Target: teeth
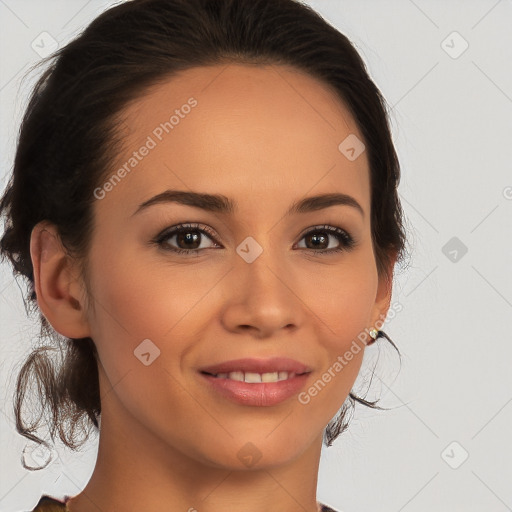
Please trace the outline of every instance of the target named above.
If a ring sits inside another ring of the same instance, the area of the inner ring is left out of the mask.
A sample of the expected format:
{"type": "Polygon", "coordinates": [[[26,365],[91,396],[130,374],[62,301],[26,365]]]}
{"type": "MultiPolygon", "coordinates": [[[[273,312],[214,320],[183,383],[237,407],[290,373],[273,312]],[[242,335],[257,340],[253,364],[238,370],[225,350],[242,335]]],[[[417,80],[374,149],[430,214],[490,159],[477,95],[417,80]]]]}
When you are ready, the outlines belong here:
{"type": "Polygon", "coordinates": [[[257,373],[248,372],[244,372],[245,376],[245,382],[251,383],[255,383],[262,382],[262,375],[257,373]]]}
{"type": "Polygon", "coordinates": [[[233,380],[250,383],[272,382],[276,382],[293,378],[296,374],[293,372],[288,372],[284,371],[264,373],[263,374],[251,372],[233,371],[235,372],[224,373],[220,373],[215,376],[218,378],[227,378],[233,380]]]}
{"type": "MultiPolygon", "coordinates": [[[[261,375],[261,381],[264,382],[277,382],[278,380],[278,372],[274,372],[270,373],[265,373],[261,375]]],[[[282,372],[285,373],[287,372],[282,372]]]]}

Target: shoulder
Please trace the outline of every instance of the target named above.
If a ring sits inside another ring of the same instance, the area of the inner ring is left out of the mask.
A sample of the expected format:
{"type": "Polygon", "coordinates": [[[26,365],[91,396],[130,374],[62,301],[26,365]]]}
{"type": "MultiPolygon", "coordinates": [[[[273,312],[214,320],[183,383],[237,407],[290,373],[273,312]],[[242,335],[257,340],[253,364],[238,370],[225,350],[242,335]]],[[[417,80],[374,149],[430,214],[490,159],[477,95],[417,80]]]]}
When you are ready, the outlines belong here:
{"type": "MultiPolygon", "coordinates": [[[[62,502],[56,499],[50,497],[45,494],[40,500],[36,506],[31,512],[57,512],[66,511],[67,509],[65,502],[62,502]]],[[[338,512],[331,508],[326,505],[322,504],[322,512],[338,512]]]]}
{"type": "Polygon", "coordinates": [[[65,502],[60,501],[54,498],[52,498],[44,494],[39,501],[36,506],[31,512],[57,512],[66,511],[67,509],[65,502]]]}

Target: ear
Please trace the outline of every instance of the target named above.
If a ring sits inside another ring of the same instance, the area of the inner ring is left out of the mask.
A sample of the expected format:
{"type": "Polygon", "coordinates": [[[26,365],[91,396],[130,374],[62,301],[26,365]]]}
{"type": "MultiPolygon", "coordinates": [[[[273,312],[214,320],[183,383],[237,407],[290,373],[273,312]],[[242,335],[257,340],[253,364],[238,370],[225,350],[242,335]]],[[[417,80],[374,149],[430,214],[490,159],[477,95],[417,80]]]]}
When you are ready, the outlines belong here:
{"type": "Polygon", "coordinates": [[[387,276],[384,272],[379,278],[378,283],[378,287],[374,306],[372,312],[370,328],[375,328],[379,331],[386,318],[391,302],[393,278],[393,270],[396,260],[396,254],[393,254],[389,262],[387,276]]]}
{"type": "Polygon", "coordinates": [[[33,266],[34,282],[38,306],[45,317],[55,330],[63,336],[70,338],[79,338],[90,337],[90,331],[88,322],[84,317],[83,287],[76,277],[76,269],[71,266],[71,261],[60,240],[59,234],[55,226],[47,221],[42,221],[33,228],[30,241],[30,252],[33,266]]]}

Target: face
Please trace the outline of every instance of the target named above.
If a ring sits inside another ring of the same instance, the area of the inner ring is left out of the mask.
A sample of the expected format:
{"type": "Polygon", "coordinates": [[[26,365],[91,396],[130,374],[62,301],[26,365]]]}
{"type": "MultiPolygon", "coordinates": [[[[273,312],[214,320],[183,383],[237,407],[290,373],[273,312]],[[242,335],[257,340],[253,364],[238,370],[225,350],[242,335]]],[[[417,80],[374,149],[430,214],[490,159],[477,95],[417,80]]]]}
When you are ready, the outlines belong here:
{"type": "Polygon", "coordinates": [[[153,88],[122,111],[124,147],[107,181],[96,192],[95,229],[89,261],[90,291],[94,306],[86,318],[99,354],[102,387],[108,382],[117,404],[144,429],[184,455],[213,466],[244,468],[243,449],[261,455],[258,465],[277,465],[292,460],[315,442],[346,399],[361,366],[364,350],[357,337],[386,313],[390,294],[378,276],[371,239],[369,167],[366,152],[350,160],[338,146],[349,136],[364,140],[348,110],[323,83],[290,68],[231,65],[195,68],[153,88]],[[278,400],[257,390],[251,403],[242,389],[237,400],[223,393],[201,370],[228,361],[245,358],[264,360],[284,356],[307,366],[309,373],[300,377],[300,384],[278,400]],[[209,200],[205,209],[194,201],[147,201],[169,190],[222,196],[232,203],[232,210],[221,208],[218,200],[209,200]],[[303,199],[326,194],[342,194],[352,199],[312,208],[289,209],[303,199]]]}

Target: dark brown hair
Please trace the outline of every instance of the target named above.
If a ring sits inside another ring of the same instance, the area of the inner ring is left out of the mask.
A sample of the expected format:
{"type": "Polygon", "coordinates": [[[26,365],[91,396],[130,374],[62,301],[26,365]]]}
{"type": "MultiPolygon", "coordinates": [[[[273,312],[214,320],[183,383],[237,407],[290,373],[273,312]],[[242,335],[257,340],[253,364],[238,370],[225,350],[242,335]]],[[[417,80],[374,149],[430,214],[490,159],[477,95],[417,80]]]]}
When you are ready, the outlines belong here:
{"type": "MultiPolygon", "coordinates": [[[[395,256],[401,263],[404,254],[405,236],[402,211],[397,191],[400,169],[391,134],[385,100],[370,78],[363,61],[349,40],[307,5],[295,0],[131,0],[111,8],[100,15],[75,39],[43,61],[49,65],[34,87],[21,125],[12,174],[0,203],[0,212],[6,219],[0,246],[2,258],[9,258],[15,276],[22,275],[28,282],[28,300],[32,311],[38,311],[29,246],[32,228],[40,221],[47,220],[56,225],[64,247],[79,263],[87,284],[87,256],[90,246],[95,188],[105,182],[122,142],[117,131],[116,117],[129,102],[140,97],[149,86],[169,80],[179,71],[199,66],[235,63],[258,65],[288,65],[313,76],[335,91],[353,115],[363,136],[370,165],[372,239],[378,272],[390,281],[389,264],[395,256]]],[[[53,441],[57,430],[62,441],[70,448],[77,449],[88,437],[91,426],[98,428],[101,411],[96,349],[92,338],[70,339],[59,336],[39,311],[42,344],[33,350],[19,372],[14,407],[17,432],[38,443],[44,442],[34,434],[41,423],[42,414],[32,422],[25,421],[22,409],[30,382],[35,382],[53,441]],[[56,364],[52,354],[63,356],[56,364]],[[84,433],[82,440],[77,439],[77,431],[84,433]]],[[[371,407],[381,408],[351,392],[335,421],[329,422],[323,440],[328,446],[347,428],[346,411],[356,401],[371,407]]]]}

